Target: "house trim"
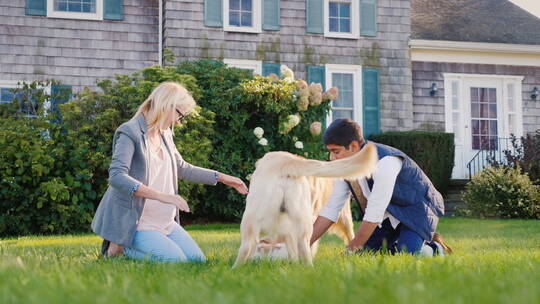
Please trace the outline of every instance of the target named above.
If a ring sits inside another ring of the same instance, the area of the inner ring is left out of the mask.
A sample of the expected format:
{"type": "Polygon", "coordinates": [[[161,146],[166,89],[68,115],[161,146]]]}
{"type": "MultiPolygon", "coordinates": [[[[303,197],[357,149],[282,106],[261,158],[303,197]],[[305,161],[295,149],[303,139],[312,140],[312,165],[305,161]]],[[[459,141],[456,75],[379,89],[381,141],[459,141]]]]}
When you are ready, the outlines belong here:
{"type": "Polygon", "coordinates": [[[235,59],[230,59],[226,58],[222,61],[230,67],[233,67],[243,69],[249,69],[253,70],[253,73],[258,75],[262,75],[262,61],[255,60],[235,59]]]}
{"type": "Polygon", "coordinates": [[[411,51],[411,61],[439,62],[463,63],[478,64],[512,65],[523,66],[540,66],[540,45],[525,45],[497,43],[471,42],[441,41],[437,40],[411,40],[409,44],[411,51]]]}

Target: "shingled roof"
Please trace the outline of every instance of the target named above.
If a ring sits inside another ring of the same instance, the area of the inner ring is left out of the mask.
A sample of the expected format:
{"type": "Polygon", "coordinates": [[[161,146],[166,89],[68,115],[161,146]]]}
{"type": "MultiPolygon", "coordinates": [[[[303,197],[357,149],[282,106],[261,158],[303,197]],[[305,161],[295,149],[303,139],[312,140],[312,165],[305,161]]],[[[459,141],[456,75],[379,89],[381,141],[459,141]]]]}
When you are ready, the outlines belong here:
{"type": "Polygon", "coordinates": [[[483,42],[540,45],[540,19],[507,0],[412,0],[411,23],[411,39],[417,39],[474,42],[483,42]]]}

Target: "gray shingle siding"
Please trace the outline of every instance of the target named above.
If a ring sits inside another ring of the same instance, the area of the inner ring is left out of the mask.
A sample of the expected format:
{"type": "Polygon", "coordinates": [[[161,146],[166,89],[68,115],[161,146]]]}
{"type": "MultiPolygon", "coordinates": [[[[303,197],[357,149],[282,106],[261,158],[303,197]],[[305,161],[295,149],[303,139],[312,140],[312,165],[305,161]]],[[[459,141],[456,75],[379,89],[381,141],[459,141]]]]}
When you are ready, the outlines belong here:
{"type": "Polygon", "coordinates": [[[410,34],[410,0],[378,0],[378,32],[376,37],[362,37],[358,39],[349,39],[327,38],[322,35],[306,33],[306,0],[289,0],[281,2],[280,31],[263,31],[259,34],[231,32],[225,32],[222,28],[204,27],[204,1],[177,1],[165,0],[164,47],[172,50],[176,55],[178,60],[186,60],[202,58],[224,59],[248,59],[285,64],[295,71],[297,77],[305,78],[306,65],[337,64],[353,64],[380,68],[381,108],[381,130],[412,130],[412,83],[408,42],[410,34]]]}
{"type": "Polygon", "coordinates": [[[425,130],[434,130],[445,131],[445,123],[444,84],[443,73],[459,73],[476,74],[499,75],[509,75],[524,76],[522,84],[523,129],[524,133],[533,132],[540,128],[540,104],[539,100],[532,100],[531,93],[535,86],[540,88],[540,67],[530,67],[499,65],[452,63],[422,62],[412,62],[413,73],[414,125],[414,129],[425,130]],[[434,98],[429,95],[431,85],[434,81],[437,85],[438,89],[437,95],[434,98]]]}
{"type": "Polygon", "coordinates": [[[110,78],[115,74],[132,73],[143,67],[158,64],[158,2],[149,0],[124,0],[124,20],[120,21],[105,20],[101,21],[51,18],[25,15],[25,0],[15,0],[13,1],[3,1],[0,10],[0,80],[30,81],[54,78],[78,90],[83,86],[94,86],[97,79],[110,78]]]}

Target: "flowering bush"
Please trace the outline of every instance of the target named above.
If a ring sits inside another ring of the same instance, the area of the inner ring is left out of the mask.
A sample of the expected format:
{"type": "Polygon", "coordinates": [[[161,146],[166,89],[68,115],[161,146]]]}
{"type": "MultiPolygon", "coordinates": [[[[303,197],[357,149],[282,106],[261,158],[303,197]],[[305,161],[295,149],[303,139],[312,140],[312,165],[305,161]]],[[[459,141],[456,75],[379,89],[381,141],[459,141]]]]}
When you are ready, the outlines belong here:
{"type": "MultiPolygon", "coordinates": [[[[213,149],[210,157],[214,165],[213,169],[245,179],[250,176],[254,169],[255,162],[267,152],[276,150],[287,151],[311,158],[326,159],[327,155],[323,146],[320,134],[322,126],[321,121],[326,115],[330,107],[328,96],[336,96],[337,90],[329,90],[318,105],[310,105],[310,94],[309,85],[303,80],[295,80],[293,71],[283,65],[282,70],[283,80],[273,73],[267,77],[253,76],[248,71],[227,67],[223,63],[209,60],[192,62],[183,62],[177,68],[178,73],[191,75],[197,79],[197,84],[202,91],[202,96],[196,100],[203,108],[215,113],[214,135],[211,137],[213,149]]],[[[198,217],[217,220],[236,220],[241,218],[245,205],[245,197],[238,194],[231,188],[220,185],[207,188],[207,192],[201,199],[193,213],[198,217]]],[[[318,92],[322,90],[322,86],[317,86],[318,92]]]]}

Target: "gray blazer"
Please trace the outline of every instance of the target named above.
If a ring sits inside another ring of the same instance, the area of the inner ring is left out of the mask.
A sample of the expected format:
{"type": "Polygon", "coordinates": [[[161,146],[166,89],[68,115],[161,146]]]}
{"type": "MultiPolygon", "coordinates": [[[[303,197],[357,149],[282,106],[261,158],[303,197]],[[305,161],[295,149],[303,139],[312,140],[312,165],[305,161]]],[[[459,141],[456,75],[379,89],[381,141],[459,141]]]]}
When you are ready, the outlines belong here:
{"type": "MultiPolygon", "coordinates": [[[[138,222],[144,207],[145,199],[133,195],[134,190],[141,184],[148,185],[149,170],[148,166],[149,158],[147,131],[147,126],[143,116],[139,115],[118,127],[113,138],[113,152],[112,159],[109,169],[109,186],[102,199],[96,211],[91,225],[94,232],[105,239],[124,246],[131,246],[138,222]]],[[[217,172],[194,166],[184,161],[176,148],[172,138],[172,131],[168,130],[161,136],[171,157],[173,170],[175,193],[178,193],[178,178],[189,181],[213,185],[217,184],[217,172]]],[[[178,213],[175,221],[179,222],[178,213]]]]}

